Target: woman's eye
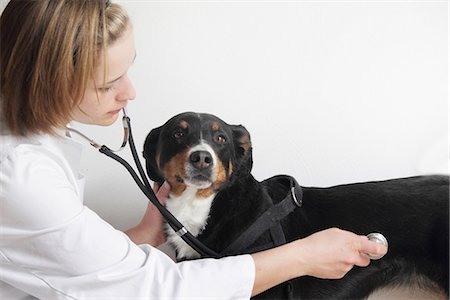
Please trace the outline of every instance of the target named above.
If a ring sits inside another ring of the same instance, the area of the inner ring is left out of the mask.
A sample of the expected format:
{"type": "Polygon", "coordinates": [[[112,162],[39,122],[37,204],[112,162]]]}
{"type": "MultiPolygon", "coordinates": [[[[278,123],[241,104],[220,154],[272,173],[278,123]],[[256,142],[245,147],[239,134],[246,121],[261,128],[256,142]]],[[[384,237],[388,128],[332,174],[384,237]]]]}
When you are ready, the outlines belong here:
{"type": "Polygon", "coordinates": [[[114,86],[105,86],[107,87],[102,87],[98,89],[102,92],[108,92],[112,90],[113,90],[114,86]]]}
{"type": "Polygon", "coordinates": [[[215,139],[218,144],[224,144],[226,141],[226,137],[223,135],[222,134],[218,134],[215,139]]]}

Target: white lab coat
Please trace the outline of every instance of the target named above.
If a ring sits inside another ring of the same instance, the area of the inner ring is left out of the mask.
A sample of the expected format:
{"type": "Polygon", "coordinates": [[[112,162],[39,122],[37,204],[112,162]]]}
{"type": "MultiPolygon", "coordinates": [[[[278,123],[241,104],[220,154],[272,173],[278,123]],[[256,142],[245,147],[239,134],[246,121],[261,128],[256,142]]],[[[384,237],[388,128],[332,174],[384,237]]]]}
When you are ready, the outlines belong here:
{"type": "Polygon", "coordinates": [[[0,298],[5,299],[29,299],[33,296],[40,299],[172,299],[180,298],[199,299],[245,299],[250,297],[255,275],[253,259],[249,255],[175,263],[164,253],[148,245],[136,245],[122,232],[115,229],[83,204],[84,177],[77,172],[82,148],[80,143],[64,136],[56,137],[41,135],[21,139],[2,133],[0,147],[0,298]]]}

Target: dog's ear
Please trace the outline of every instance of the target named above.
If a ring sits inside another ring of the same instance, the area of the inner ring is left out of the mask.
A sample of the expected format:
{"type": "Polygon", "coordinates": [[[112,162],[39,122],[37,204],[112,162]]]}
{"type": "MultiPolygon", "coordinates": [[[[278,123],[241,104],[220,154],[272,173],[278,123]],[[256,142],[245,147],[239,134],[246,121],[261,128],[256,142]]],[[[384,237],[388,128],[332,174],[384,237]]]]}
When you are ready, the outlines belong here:
{"type": "Polygon", "coordinates": [[[239,176],[245,175],[251,172],[253,162],[252,157],[252,147],[250,135],[248,131],[244,126],[240,125],[232,125],[233,139],[237,161],[238,167],[234,172],[239,172],[239,176]]]}
{"type": "Polygon", "coordinates": [[[165,179],[164,178],[158,166],[156,157],[159,138],[162,126],[152,130],[147,136],[144,145],[143,155],[146,161],[146,168],[147,174],[152,181],[160,183],[163,183],[165,179]]]}

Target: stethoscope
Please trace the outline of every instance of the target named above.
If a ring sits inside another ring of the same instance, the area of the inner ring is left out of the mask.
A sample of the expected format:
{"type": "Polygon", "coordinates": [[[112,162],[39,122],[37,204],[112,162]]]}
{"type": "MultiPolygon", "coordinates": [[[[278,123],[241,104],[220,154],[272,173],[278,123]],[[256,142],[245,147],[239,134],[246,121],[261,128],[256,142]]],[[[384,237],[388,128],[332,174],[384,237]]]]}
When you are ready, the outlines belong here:
{"type": "MultiPolygon", "coordinates": [[[[140,162],[136,149],[132,134],[130,117],[127,115],[126,108],[122,108],[123,113],[122,122],[124,131],[122,145],[116,150],[112,150],[105,145],[101,145],[74,128],[66,127],[66,131],[74,133],[86,140],[95,148],[104,154],[115,160],[124,166],[128,171],[140,189],[148,199],[159,211],[166,221],[176,233],[179,236],[191,247],[203,257],[208,257],[219,258],[223,256],[208,247],[201,242],[184,227],[178,219],[160,203],[152,189],[140,162]],[[113,153],[124,149],[128,141],[132,155],[140,176],[138,176],[131,165],[121,157],[113,153]]],[[[367,236],[371,241],[383,244],[387,247],[388,243],[385,237],[379,233],[372,233],[367,236]]],[[[373,256],[368,254],[371,259],[379,259],[383,256],[373,256]]],[[[295,201],[295,192],[291,191],[293,195],[295,201]]]]}
{"type": "Polygon", "coordinates": [[[160,203],[152,189],[141,164],[138,156],[132,134],[130,117],[127,114],[126,108],[121,109],[123,113],[122,122],[124,131],[122,145],[116,150],[112,150],[105,145],[101,145],[78,130],[70,127],[66,127],[67,131],[78,135],[89,142],[92,146],[104,154],[115,160],[124,166],[128,171],[140,189],[152,204],[156,207],[167,222],[176,233],[191,247],[203,257],[211,257],[218,258],[222,256],[212,250],[202,243],[183,226],[170,211],[169,211],[160,203]],[[139,173],[140,178],[132,167],[126,160],[114,153],[125,148],[128,142],[135,163],[139,173]]]}

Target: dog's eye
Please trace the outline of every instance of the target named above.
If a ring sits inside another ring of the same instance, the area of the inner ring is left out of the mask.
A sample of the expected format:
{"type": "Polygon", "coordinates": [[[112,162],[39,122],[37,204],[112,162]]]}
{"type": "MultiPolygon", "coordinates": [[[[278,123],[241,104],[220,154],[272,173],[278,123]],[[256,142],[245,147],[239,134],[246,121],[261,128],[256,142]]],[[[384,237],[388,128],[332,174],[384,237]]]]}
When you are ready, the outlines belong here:
{"type": "Polygon", "coordinates": [[[179,130],[178,130],[173,133],[173,137],[177,139],[180,139],[184,137],[184,132],[179,130]]]}
{"type": "Polygon", "coordinates": [[[222,134],[217,134],[215,138],[215,142],[219,144],[224,144],[226,141],[226,137],[222,134]]]}

